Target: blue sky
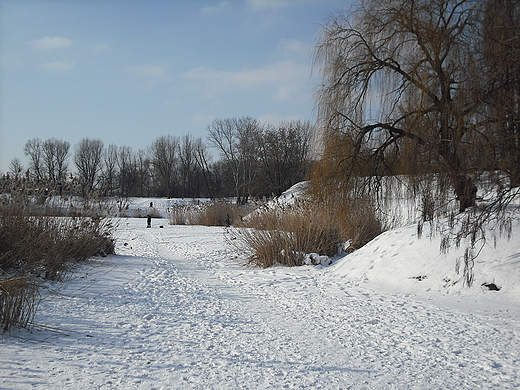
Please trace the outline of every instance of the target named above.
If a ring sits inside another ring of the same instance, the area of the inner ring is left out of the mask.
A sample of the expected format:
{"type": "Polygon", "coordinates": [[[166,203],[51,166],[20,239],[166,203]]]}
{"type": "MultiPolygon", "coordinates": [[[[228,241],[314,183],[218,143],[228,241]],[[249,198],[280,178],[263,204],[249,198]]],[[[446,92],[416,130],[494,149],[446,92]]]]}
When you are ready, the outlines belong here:
{"type": "Polygon", "coordinates": [[[250,116],[272,123],[288,119],[315,120],[313,93],[319,80],[317,72],[312,72],[312,53],[320,28],[332,14],[346,6],[345,0],[257,0],[245,1],[161,0],[0,0],[0,172],[7,172],[11,158],[18,157],[27,167],[27,160],[23,153],[23,146],[27,140],[38,137],[44,140],[52,137],[70,142],[72,148],[82,138],[100,139],[106,144],[128,145],[135,149],[145,148],[161,135],[191,135],[206,138],[206,127],[215,119],[250,116]]]}

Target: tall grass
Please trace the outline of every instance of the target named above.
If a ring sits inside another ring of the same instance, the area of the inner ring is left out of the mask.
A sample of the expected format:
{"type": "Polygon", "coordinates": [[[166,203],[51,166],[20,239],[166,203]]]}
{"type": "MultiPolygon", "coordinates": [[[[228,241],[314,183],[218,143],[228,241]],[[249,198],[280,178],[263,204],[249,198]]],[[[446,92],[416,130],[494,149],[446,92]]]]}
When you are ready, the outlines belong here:
{"type": "Polygon", "coordinates": [[[299,266],[306,263],[307,254],[314,253],[331,257],[337,255],[339,246],[342,240],[341,229],[328,211],[315,205],[301,203],[284,207],[282,206],[269,210],[263,210],[253,213],[245,223],[246,229],[235,230],[233,239],[239,247],[249,254],[250,262],[255,265],[266,268],[278,264],[289,266],[299,266]]]}
{"type": "Polygon", "coordinates": [[[38,287],[43,281],[60,279],[81,261],[97,255],[103,256],[114,253],[114,241],[111,236],[113,228],[111,218],[95,216],[94,210],[82,210],[81,215],[94,215],[80,217],[48,216],[48,209],[38,207],[33,198],[22,190],[12,190],[9,194],[0,194],[0,325],[5,332],[14,326],[25,326],[30,323],[34,314],[38,292],[38,287]]]}
{"type": "Polygon", "coordinates": [[[192,225],[215,226],[228,226],[241,224],[243,217],[253,210],[254,206],[243,205],[239,205],[222,201],[214,202],[195,205],[175,205],[169,208],[169,223],[172,225],[192,225]]]}
{"type": "Polygon", "coordinates": [[[35,276],[47,279],[57,279],[75,262],[84,260],[92,256],[110,254],[114,252],[114,244],[111,237],[112,223],[110,219],[98,217],[52,217],[37,215],[28,215],[24,210],[16,205],[2,205],[0,209],[0,267],[4,272],[35,276]]]}
{"type": "Polygon", "coordinates": [[[38,293],[38,286],[35,280],[27,277],[11,277],[9,278],[0,279],[0,324],[3,332],[9,332],[14,327],[27,327],[33,320],[35,312],[38,293]]]}

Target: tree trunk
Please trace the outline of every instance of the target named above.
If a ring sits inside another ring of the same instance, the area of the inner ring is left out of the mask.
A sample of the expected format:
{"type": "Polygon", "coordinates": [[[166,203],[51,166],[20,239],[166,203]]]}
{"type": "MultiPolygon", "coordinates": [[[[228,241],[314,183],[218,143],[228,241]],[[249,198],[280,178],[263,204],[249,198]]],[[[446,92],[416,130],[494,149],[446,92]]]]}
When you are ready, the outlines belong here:
{"type": "Polygon", "coordinates": [[[454,186],[456,195],[459,202],[459,212],[464,212],[468,207],[472,207],[476,205],[476,199],[477,187],[476,187],[473,179],[468,175],[462,174],[458,174],[454,180],[454,186]]]}

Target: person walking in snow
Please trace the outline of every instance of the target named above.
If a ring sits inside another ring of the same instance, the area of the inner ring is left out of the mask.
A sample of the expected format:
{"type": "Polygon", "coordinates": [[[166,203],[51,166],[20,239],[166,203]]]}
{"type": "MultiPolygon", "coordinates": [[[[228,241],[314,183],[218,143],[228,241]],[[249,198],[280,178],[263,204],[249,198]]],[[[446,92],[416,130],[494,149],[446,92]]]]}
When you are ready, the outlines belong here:
{"type": "Polygon", "coordinates": [[[151,219],[152,219],[150,215],[148,213],[147,218],[147,228],[151,228],[151,219]]]}

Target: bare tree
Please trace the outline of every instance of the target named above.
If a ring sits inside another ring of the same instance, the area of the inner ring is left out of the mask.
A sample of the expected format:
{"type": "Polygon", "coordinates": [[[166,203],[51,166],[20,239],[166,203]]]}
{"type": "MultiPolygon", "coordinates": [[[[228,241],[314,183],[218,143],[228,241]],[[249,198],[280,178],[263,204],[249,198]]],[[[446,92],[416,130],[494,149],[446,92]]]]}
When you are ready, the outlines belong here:
{"type": "Polygon", "coordinates": [[[126,198],[133,195],[136,188],[138,179],[137,168],[137,163],[135,154],[131,148],[127,146],[122,146],[118,148],[118,156],[117,161],[119,173],[118,180],[119,178],[119,190],[121,198],[126,198]]]}
{"type": "Polygon", "coordinates": [[[237,202],[240,197],[240,185],[239,164],[238,135],[235,127],[235,123],[233,119],[215,119],[208,128],[208,140],[211,146],[212,146],[218,150],[222,159],[227,162],[231,171],[235,194],[237,202]]]}
{"type": "Polygon", "coordinates": [[[178,158],[179,156],[179,168],[181,197],[184,197],[195,192],[194,189],[196,185],[196,169],[197,167],[195,157],[195,147],[193,139],[189,134],[181,138],[179,145],[178,158]]]}
{"type": "Polygon", "coordinates": [[[85,138],[78,143],[75,148],[74,162],[78,171],[80,182],[81,180],[82,192],[83,197],[88,193],[91,193],[95,188],[100,173],[102,168],[102,159],[104,147],[102,140],[92,140],[88,138],[85,138]]]}
{"type": "Polygon", "coordinates": [[[14,179],[17,180],[21,178],[23,170],[24,169],[20,159],[15,157],[11,161],[9,167],[9,171],[14,179]]]}
{"type": "Polygon", "coordinates": [[[151,161],[148,152],[144,150],[140,149],[137,153],[136,157],[138,178],[138,196],[150,196],[151,182],[152,184],[151,161]]]}
{"type": "Polygon", "coordinates": [[[367,160],[358,158],[363,155],[370,156],[371,175],[391,172],[393,164],[386,158],[407,152],[420,153],[423,165],[434,166],[448,174],[462,211],[475,203],[475,189],[474,178],[471,174],[474,167],[467,165],[467,146],[475,136],[477,102],[467,93],[472,81],[472,65],[475,61],[472,38],[475,16],[475,2],[471,0],[419,0],[407,1],[367,0],[349,19],[340,14],[326,27],[316,53],[317,63],[321,66],[324,82],[318,97],[319,115],[332,141],[337,134],[350,143],[351,156],[345,156],[340,164],[349,164],[352,172],[367,169],[367,160]]]}
{"type": "Polygon", "coordinates": [[[217,119],[208,127],[208,139],[211,145],[218,150],[231,171],[237,203],[245,203],[250,195],[251,187],[256,177],[258,165],[257,163],[259,152],[259,140],[258,136],[261,130],[259,124],[255,119],[248,117],[241,118],[217,119]]]}
{"type": "Polygon", "coordinates": [[[115,189],[118,172],[118,148],[115,144],[111,144],[104,150],[103,157],[101,177],[103,192],[106,195],[112,195],[115,189]]]}
{"type": "Polygon", "coordinates": [[[43,153],[42,142],[40,138],[34,138],[28,141],[27,141],[24,147],[24,154],[30,158],[30,168],[32,175],[33,180],[39,181],[43,180],[43,153]]]}
{"type": "Polygon", "coordinates": [[[157,184],[166,197],[171,197],[173,196],[175,184],[177,180],[176,173],[177,173],[179,140],[178,138],[170,135],[160,137],[152,144],[151,148],[152,162],[157,184]]]}
{"type": "Polygon", "coordinates": [[[240,158],[239,163],[239,174],[240,179],[241,198],[237,198],[237,202],[245,204],[248,200],[253,191],[253,187],[259,173],[259,161],[261,142],[261,126],[257,120],[249,117],[244,117],[236,120],[236,127],[238,135],[238,149],[240,158]]]}
{"type": "MultiPolygon", "coordinates": [[[[501,160],[495,158],[500,141],[494,136],[482,93],[488,86],[487,81],[478,82],[483,77],[482,54],[479,45],[481,2],[473,0],[364,0],[355,12],[337,14],[325,27],[316,50],[316,64],[322,73],[323,81],[317,96],[319,118],[324,131],[324,154],[313,175],[316,186],[360,198],[380,199],[387,186],[383,176],[403,173],[418,181],[423,173],[436,173],[436,181],[430,174],[426,188],[436,185],[439,194],[446,198],[456,198],[460,217],[459,231],[450,230],[443,238],[443,248],[449,248],[451,239],[458,245],[465,236],[471,241],[464,257],[464,278],[469,286],[472,282],[472,266],[475,256],[474,246],[484,235],[483,223],[509,204],[514,195],[499,188],[495,200],[462,213],[476,204],[476,179],[497,168],[501,160]]],[[[419,195],[428,201],[435,202],[426,191],[419,195]]],[[[434,217],[432,213],[423,212],[423,220],[434,217]]],[[[518,23],[511,23],[518,31],[518,23]]]]}
{"type": "Polygon", "coordinates": [[[520,0],[489,0],[484,2],[482,22],[482,39],[484,60],[482,76],[477,79],[484,83],[483,88],[485,92],[484,99],[488,108],[486,112],[490,125],[486,133],[493,143],[494,149],[488,152],[499,163],[495,165],[508,175],[511,187],[518,187],[520,183],[520,27],[520,0]]]}
{"type": "Polygon", "coordinates": [[[70,146],[69,142],[52,138],[45,141],[42,146],[43,158],[43,164],[45,168],[47,176],[54,185],[62,185],[66,178],[68,167],[67,159],[69,155],[69,150],[70,146]]]}
{"type": "Polygon", "coordinates": [[[261,137],[261,143],[259,163],[262,168],[258,190],[264,195],[268,196],[272,194],[278,196],[292,185],[305,179],[309,167],[308,158],[311,137],[313,132],[313,129],[309,122],[293,121],[283,122],[278,126],[269,126],[265,127],[261,137]]]}
{"type": "Polygon", "coordinates": [[[203,177],[206,188],[207,193],[209,197],[213,199],[215,196],[215,184],[213,178],[213,173],[210,167],[211,163],[211,157],[205,144],[203,143],[201,138],[197,138],[194,142],[194,157],[203,177]]]}
{"type": "Polygon", "coordinates": [[[68,162],[67,162],[69,155],[70,144],[66,141],[62,141],[58,140],[56,143],[56,165],[55,163],[56,171],[56,177],[59,182],[65,182],[68,170],[68,162]]]}

